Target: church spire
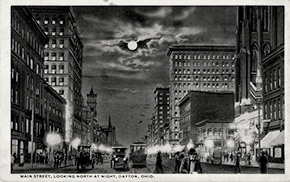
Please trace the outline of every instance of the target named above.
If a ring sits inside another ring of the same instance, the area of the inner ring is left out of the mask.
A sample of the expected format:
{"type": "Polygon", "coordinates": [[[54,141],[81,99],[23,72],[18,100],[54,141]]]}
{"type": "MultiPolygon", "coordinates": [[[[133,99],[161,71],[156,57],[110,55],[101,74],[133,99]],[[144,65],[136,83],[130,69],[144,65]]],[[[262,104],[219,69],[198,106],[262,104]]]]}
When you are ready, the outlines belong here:
{"type": "Polygon", "coordinates": [[[90,95],[94,95],[93,88],[91,85],[90,95]]]}

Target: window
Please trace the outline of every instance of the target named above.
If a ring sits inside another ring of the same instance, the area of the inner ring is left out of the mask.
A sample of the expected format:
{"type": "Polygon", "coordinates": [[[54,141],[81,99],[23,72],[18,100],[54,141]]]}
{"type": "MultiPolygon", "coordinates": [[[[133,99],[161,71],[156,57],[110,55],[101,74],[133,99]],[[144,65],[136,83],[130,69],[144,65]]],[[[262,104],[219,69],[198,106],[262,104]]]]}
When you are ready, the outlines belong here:
{"type": "Polygon", "coordinates": [[[59,85],[62,85],[60,86],[64,85],[64,78],[59,78],[59,85]]]}
{"type": "Polygon", "coordinates": [[[48,24],[49,20],[49,18],[47,17],[45,17],[44,22],[44,24],[48,24]]]}
{"type": "Polygon", "coordinates": [[[34,65],[34,59],[32,57],[30,60],[30,67],[33,71],[34,65]]]}
{"type": "Polygon", "coordinates": [[[218,131],[217,128],[214,128],[213,133],[213,135],[216,135],[214,136],[218,135],[218,131]]]}
{"type": "Polygon", "coordinates": [[[268,111],[267,104],[266,102],[264,105],[264,119],[268,119],[268,114],[267,116],[268,111]]]}
{"type": "Polygon", "coordinates": [[[56,59],[56,53],[52,53],[52,60],[55,61],[56,59]]]}
{"type": "Polygon", "coordinates": [[[44,73],[47,74],[48,73],[49,65],[44,65],[44,73]]]}
{"type": "Polygon", "coordinates": [[[277,74],[275,69],[273,72],[273,81],[274,85],[273,88],[276,89],[277,87],[277,74]]]}
{"type": "Polygon", "coordinates": [[[56,35],[56,28],[52,28],[52,32],[51,35],[56,35]]]}
{"type": "Polygon", "coordinates": [[[47,36],[48,34],[48,28],[46,26],[44,29],[44,32],[47,36]]]}
{"type": "Polygon", "coordinates": [[[64,90],[59,90],[59,94],[62,95],[64,95],[64,90]]]}
{"type": "Polygon", "coordinates": [[[60,28],[59,34],[61,37],[64,33],[64,28],[60,28]]]}
{"type": "Polygon", "coordinates": [[[52,24],[56,24],[56,19],[54,17],[52,20],[52,24]]]}
{"type": "Polygon", "coordinates": [[[64,65],[59,65],[59,73],[64,73],[64,65]]]}
{"type": "Polygon", "coordinates": [[[31,90],[34,90],[34,79],[35,78],[31,77],[31,81],[30,86],[31,86],[31,90]]]}
{"type": "Polygon", "coordinates": [[[62,48],[64,47],[64,40],[60,40],[59,43],[59,47],[62,48]]]}
{"type": "Polygon", "coordinates": [[[277,75],[278,73],[278,87],[281,87],[281,70],[279,66],[277,73],[278,71],[277,75]]]}
{"type": "Polygon", "coordinates": [[[51,85],[55,86],[56,84],[56,78],[54,76],[51,80],[51,85]]]}
{"type": "Polygon", "coordinates": [[[51,65],[51,73],[54,74],[56,73],[56,65],[51,65]]]}
{"type": "Polygon", "coordinates": [[[36,74],[37,74],[41,73],[39,71],[39,64],[36,64],[36,74]]]}
{"type": "Polygon", "coordinates": [[[210,127],[207,132],[208,137],[209,136],[212,136],[212,129],[210,127]]]}
{"type": "Polygon", "coordinates": [[[257,29],[257,25],[258,13],[258,9],[257,8],[253,8],[252,11],[251,19],[252,31],[256,31],[257,29]]]}
{"type": "Polygon", "coordinates": [[[56,40],[52,40],[52,48],[56,48],[56,40]]]}
{"type": "Polygon", "coordinates": [[[64,18],[60,18],[59,23],[60,24],[64,24],[64,18]]]}
{"type": "Polygon", "coordinates": [[[268,31],[269,29],[269,16],[268,7],[263,7],[263,9],[261,10],[263,10],[262,14],[263,20],[262,19],[263,23],[263,31],[268,31]]]}
{"type": "Polygon", "coordinates": [[[44,59],[46,62],[49,58],[49,53],[47,52],[46,51],[44,55],[44,59]]]}

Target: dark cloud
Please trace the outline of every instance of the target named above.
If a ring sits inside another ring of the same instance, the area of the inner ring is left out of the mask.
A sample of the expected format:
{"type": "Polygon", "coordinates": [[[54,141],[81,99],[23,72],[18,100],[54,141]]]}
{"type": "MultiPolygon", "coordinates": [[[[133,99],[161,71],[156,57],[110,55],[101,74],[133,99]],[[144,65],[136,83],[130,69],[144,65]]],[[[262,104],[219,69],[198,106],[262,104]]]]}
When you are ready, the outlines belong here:
{"type": "Polygon", "coordinates": [[[103,6],[101,7],[75,7],[77,25],[79,28],[84,45],[83,72],[83,92],[86,96],[92,85],[98,95],[98,113],[99,122],[103,124],[107,124],[109,114],[111,115],[112,123],[116,126],[118,139],[121,143],[128,144],[135,139],[136,135],[135,130],[130,133],[126,131],[128,127],[137,127],[139,121],[144,121],[138,125],[143,128],[139,133],[140,137],[146,134],[147,126],[154,110],[154,90],[157,85],[161,85],[168,86],[168,58],[166,55],[166,50],[170,45],[186,43],[191,44],[201,43],[206,44],[235,44],[235,32],[236,18],[235,7],[172,7],[168,6],[162,7],[155,6],[151,7],[146,6],[142,7],[103,6]],[[129,51],[127,44],[130,40],[137,41],[139,47],[134,51],[129,51]]]}

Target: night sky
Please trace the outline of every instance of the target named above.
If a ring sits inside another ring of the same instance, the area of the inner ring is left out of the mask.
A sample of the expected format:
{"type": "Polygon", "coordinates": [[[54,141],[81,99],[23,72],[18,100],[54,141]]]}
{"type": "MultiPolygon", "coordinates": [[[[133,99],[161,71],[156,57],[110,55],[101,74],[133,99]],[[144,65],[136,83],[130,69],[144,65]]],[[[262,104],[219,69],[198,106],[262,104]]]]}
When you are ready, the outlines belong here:
{"type": "Polygon", "coordinates": [[[236,11],[236,7],[148,7],[137,7],[104,6],[100,7],[74,7],[76,15],[76,20],[84,46],[83,57],[83,93],[85,97],[92,86],[98,95],[98,117],[100,125],[106,125],[110,114],[112,123],[116,128],[117,132],[117,140],[122,144],[127,145],[138,138],[144,136],[147,132],[151,117],[154,110],[154,91],[157,86],[168,86],[169,77],[168,70],[168,62],[169,58],[166,55],[166,50],[170,45],[177,44],[220,44],[235,45],[236,11]],[[138,46],[134,51],[128,49],[127,44],[130,41],[136,41],[138,46]]]}

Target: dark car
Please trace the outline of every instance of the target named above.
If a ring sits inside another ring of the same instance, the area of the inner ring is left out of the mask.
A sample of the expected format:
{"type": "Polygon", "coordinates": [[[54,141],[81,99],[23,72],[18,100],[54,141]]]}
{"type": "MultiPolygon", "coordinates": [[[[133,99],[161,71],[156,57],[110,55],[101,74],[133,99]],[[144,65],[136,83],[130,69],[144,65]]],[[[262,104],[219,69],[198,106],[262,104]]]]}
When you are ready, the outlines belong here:
{"type": "Polygon", "coordinates": [[[126,155],[126,152],[127,148],[123,147],[112,147],[113,151],[111,161],[113,170],[114,169],[123,169],[125,170],[129,168],[128,163],[128,159],[126,155]]]}

